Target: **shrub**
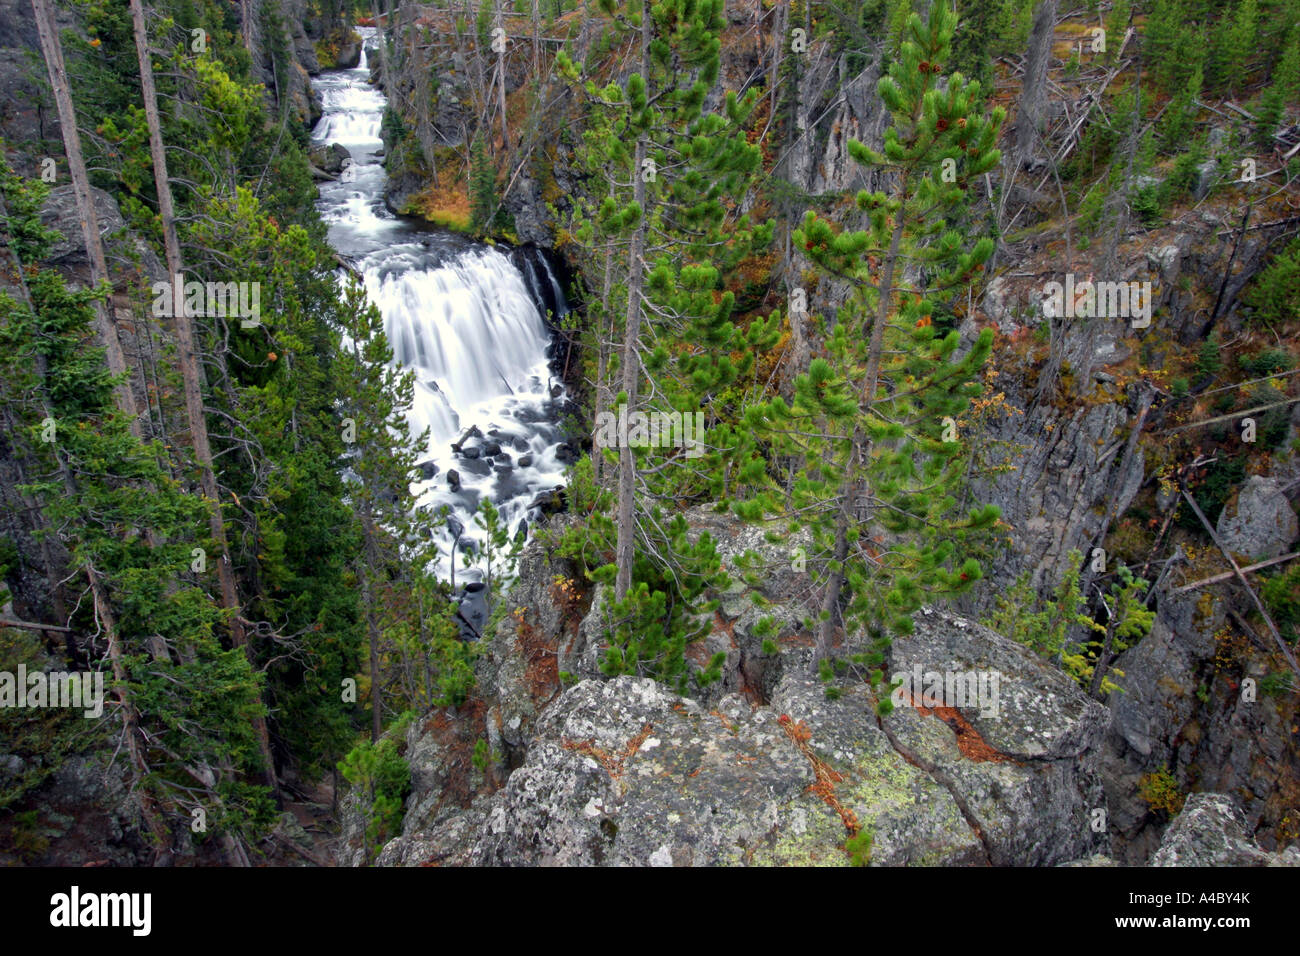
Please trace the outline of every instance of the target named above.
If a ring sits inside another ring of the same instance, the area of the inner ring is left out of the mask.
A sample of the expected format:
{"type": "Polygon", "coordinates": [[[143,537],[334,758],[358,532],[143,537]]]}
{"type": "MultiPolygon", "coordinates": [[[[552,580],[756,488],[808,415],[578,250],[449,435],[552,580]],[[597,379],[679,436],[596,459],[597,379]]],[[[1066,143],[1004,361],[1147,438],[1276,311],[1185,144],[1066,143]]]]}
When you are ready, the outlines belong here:
{"type": "Polygon", "coordinates": [[[1300,566],[1293,565],[1285,571],[1269,577],[1265,580],[1260,590],[1261,596],[1268,608],[1270,614],[1283,637],[1291,643],[1295,643],[1300,632],[1300,566]]]}
{"type": "Polygon", "coordinates": [[[1174,817],[1182,810],[1186,797],[1182,792],[1172,774],[1166,769],[1162,769],[1145,775],[1139,779],[1139,793],[1153,811],[1161,814],[1168,818],[1174,817]]]}
{"type": "Polygon", "coordinates": [[[1282,349],[1270,348],[1250,356],[1243,356],[1238,358],[1238,364],[1243,373],[1253,377],[1259,377],[1290,370],[1293,366],[1293,361],[1289,353],[1282,349]]]}
{"type": "Polygon", "coordinates": [[[1267,323],[1284,322],[1297,318],[1297,304],[1296,289],[1300,288],[1300,238],[1277,255],[1270,265],[1259,273],[1243,297],[1245,303],[1254,310],[1254,318],[1267,323]]]}
{"type": "Polygon", "coordinates": [[[366,741],[354,748],[338,766],[344,778],[356,788],[365,822],[364,844],[366,863],[372,862],[376,850],[400,831],[404,800],[410,789],[410,770],[408,762],[400,755],[393,739],[386,736],[376,744],[366,741]]]}

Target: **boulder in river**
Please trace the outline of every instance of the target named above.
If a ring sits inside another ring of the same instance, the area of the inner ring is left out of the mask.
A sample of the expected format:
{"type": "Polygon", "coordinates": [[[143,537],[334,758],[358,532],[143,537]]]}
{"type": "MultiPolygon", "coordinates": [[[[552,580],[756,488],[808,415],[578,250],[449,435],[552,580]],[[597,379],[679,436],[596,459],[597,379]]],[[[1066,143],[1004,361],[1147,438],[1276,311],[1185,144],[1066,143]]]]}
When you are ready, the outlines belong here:
{"type": "Polygon", "coordinates": [[[314,148],[309,154],[310,162],[324,172],[336,175],[342,172],[343,168],[351,161],[351,156],[347,149],[339,143],[333,143],[328,145],[314,148]]]}
{"type": "Polygon", "coordinates": [[[529,509],[537,508],[545,515],[560,513],[567,507],[567,498],[563,486],[557,486],[556,488],[539,494],[529,505],[529,509]]]}

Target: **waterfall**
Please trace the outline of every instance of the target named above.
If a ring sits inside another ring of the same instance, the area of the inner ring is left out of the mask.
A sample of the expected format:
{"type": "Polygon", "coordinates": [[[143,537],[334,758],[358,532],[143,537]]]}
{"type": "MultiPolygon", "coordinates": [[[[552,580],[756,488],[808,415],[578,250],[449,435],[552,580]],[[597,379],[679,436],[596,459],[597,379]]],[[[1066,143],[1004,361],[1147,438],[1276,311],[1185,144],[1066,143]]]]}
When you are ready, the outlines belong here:
{"type": "MultiPolygon", "coordinates": [[[[414,435],[429,429],[428,447],[421,461],[423,477],[413,488],[423,508],[448,507],[472,548],[480,534],[472,519],[484,496],[496,503],[512,535],[527,517],[536,496],[564,484],[561,437],[557,423],[565,392],[548,365],[552,334],[543,316],[547,309],[561,316],[568,308],[563,291],[543,253],[514,254],[442,230],[421,228],[392,215],[384,206],[381,126],[385,103],[383,93],[369,85],[368,50],[376,30],[362,27],[363,53],[356,69],[326,73],[316,80],[324,110],[312,136],[315,145],[341,144],[352,157],[338,181],[321,184],[318,206],[335,250],[357,263],[369,298],[380,310],[396,364],[416,373],[415,400],[407,419],[414,435]]],[[[440,576],[449,576],[452,534],[444,525],[436,534],[440,576]]],[[[477,571],[457,568],[457,582],[478,581],[477,571]]]]}

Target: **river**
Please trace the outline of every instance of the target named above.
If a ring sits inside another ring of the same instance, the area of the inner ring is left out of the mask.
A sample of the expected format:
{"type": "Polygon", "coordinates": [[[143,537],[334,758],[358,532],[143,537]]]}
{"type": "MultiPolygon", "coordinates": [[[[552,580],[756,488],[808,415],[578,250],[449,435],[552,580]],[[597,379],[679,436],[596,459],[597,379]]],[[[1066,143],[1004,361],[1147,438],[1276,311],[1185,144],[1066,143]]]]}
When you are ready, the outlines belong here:
{"type": "MultiPolygon", "coordinates": [[[[317,207],[328,226],[330,244],[362,274],[369,299],[380,308],[396,364],[416,371],[415,403],[407,416],[413,435],[430,428],[429,448],[421,458],[424,478],[413,486],[422,508],[448,507],[454,520],[438,526],[439,575],[450,577],[454,524],[465,528],[458,546],[455,575],[459,584],[482,581],[478,569],[464,567],[462,552],[474,549],[481,535],[472,517],[485,495],[497,505],[512,534],[530,525],[530,507],[538,495],[564,485],[565,453],[558,421],[568,397],[550,361],[554,336],[544,317],[545,308],[562,314],[567,308],[561,285],[545,255],[535,250],[507,250],[392,215],[383,204],[385,176],[380,131],[386,100],[381,90],[370,84],[369,58],[376,55],[376,29],[362,26],[363,53],[356,69],[323,72],[313,83],[322,96],[323,114],[312,134],[313,145],[341,144],[352,157],[338,181],[321,183],[317,207]],[[478,430],[456,453],[452,446],[472,427],[478,430]]],[[[481,601],[472,597],[461,609],[472,621],[481,619],[481,601]]]]}

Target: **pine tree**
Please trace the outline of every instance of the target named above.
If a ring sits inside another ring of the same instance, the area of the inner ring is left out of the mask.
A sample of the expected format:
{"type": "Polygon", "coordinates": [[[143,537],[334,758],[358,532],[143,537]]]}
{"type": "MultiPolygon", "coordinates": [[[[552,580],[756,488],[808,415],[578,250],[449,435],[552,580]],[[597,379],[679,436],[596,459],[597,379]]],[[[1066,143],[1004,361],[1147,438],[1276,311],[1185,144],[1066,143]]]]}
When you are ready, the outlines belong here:
{"type": "Polygon", "coordinates": [[[417,518],[410,486],[418,471],[415,465],[418,451],[427,443],[427,434],[411,440],[404,412],[413,404],[414,372],[395,368],[378,309],[366,303],[363,291],[354,280],[346,289],[343,330],[351,343],[341,358],[343,380],[348,387],[343,400],[345,441],[349,446],[348,466],[356,478],[349,492],[358,520],[362,545],[357,567],[368,639],[372,743],[378,742],[382,729],[382,673],[380,664],[385,590],[401,541],[417,539],[409,523],[417,518]]]}
{"type": "MultiPolygon", "coordinates": [[[[621,344],[609,363],[613,407],[597,409],[606,415],[689,414],[704,408],[712,420],[721,410],[714,399],[753,368],[755,344],[775,338],[769,325],[759,322],[742,331],[732,320],[735,294],[721,288],[722,277],[737,259],[770,242],[771,225],[754,226],[734,208],[758,168],[759,152],[745,137],[744,125],[756,99],[756,90],[741,102],[732,93],[712,112],[703,106],[719,74],[723,7],[717,0],[673,0],[643,7],[620,25],[636,53],[636,69],[622,85],[584,85],[594,114],[584,153],[591,177],[610,184],[607,197],[579,207],[569,233],[594,254],[618,247],[623,266],[605,257],[606,272],[589,285],[602,287],[601,313],[613,326],[622,315],[621,344]]],[[[707,475],[716,474],[722,460],[712,452],[693,462],[679,450],[650,449],[630,436],[616,441],[616,516],[612,527],[597,521],[592,534],[613,533],[614,561],[596,571],[597,579],[613,584],[613,636],[605,663],[607,673],[640,672],[675,680],[685,675],[684,646],[700,632],[688,612],[718,572],[716,549],[707,535],[690,544],[681,516],[667,517],[656,502],[685,500],[715,486],[707,475]]],[[[576,63],[563,54],[559,64],[572,83],[580,83],[576,63]]],[[[597,445],[614,448],[597,429],[597,445]]]]}
{"type": "Polygon", "coordinates": [[[488,154],[484,136],[481,131],[476,133],[471,143],[470,192],[471,218],[471,227],[477,232],[488,232],[493,228],[499,203],[496,194],[496,173],[488,154]]]}
{"type": "Polygon", "coordinates": [[[941,218],[961,214],[968,184],[1000,160],[994,145],[1003,114],[980,115],[980,86],[955,74],[944,84],[938,80],[949,54],[955,18],[946,4],[933,4],[928,25],[913,14],[898,58],[878,86],[893,119],[880,154],[853,140],[849,150],[858,163],[889,171],[894,181],[889,193],[860,191],[855,202],[869,220],[868,229],[837,232],[831,223],[809,211],[794,238],[823,271],[851,282],[852,295],[825,339],[829,359],[816,359],[796,381],[793,402],[777,398],[750,410],[744,423],[781,456],[793,461],[795,476],[788,499],[777,486],[733,507],[750,520],[774,512],[811,531],[815,549],[805,557],[810,575],[824,586],[816,651],[826,677],[835,633],[840,621],[856,660],[877,668],[892,634],[911,632],[911,615],[929,595],[966,590],[981,575],[977,561],[960,555],[961,540],[995,521],[997,508],[976,506],[961,518],[956,515],[966,460],[957,421],[980,386],[974,379],[991,350],[992,332],[986,329],[963,356],[957,331],[941,331],[943,314],[980,273],[994,248],[990,238],[981,238],[967,252],[958,226],[941,218]]]}
{"type": "Polygon", "coordinates": [[[1204,23],[1193,16],[1191,0],[1155,0],[1144,26],[1143,47],[1149,54],[1145,59],[1157,85],[1164,91],[1177,91],[1185,86],[1196,66],[1204,61],[1206,45],[1204,23]]]}
{"type": "Polygon", "coordinates": [[[1234,10],[1230,8],[1224,12],[1213,32],[1209,55],[1209,67],[1208,76],[1211,88],[1220,91],[1230,92],[1243,86],[1247,70],[1247,64],[1255,49],[1258,15],[1257,0],[1243,0],[1234,10]]]}
{"type": "MultiPolygon", "coordinates": [[[[222,595],[222,603],[229,615],[226,622],[235,645],[242,648],[247,646],[245,627],[240,612],[240,599],[227,539],[203,403],[203,375],[200,365],[199,345],[184,297],[176,294],[175,330],[180,348],[179,363],[183,379],[189,436],[199,474],[200,485],[209,505],[209,528],[215,547],[217,571],[222,595]]],[[[143,0],[130,0],[143,103],[149,135],[150,149],[162,228],[169,281],[176,284],[184,272],[159,112],[143,0]]],[[[278,792],[278,781],[265,718],[259,714],[253,717],[263,757],[266,779],[273,792],[278,792]]]]}
{"type": "Polygon", "coordinates": [[[339,322],[349,342],[339,359],[342,423],[348,451],[344,462],[354,479],[349,486],[349,499],[356,516],[359,543],[355,572],[360,588],[368,642],[372,742],[378,741],[382,728],[387,688],[408,707],[422,710],[430,706],[461,703],[473,683],[469,650],[459,641],[446,589],[433,572],[437,551],[429,544],[432,522],[438,517],[419,507],[411,488],[419,473],[415,462],[427,446],[428,434],[411,435],[406,417],[414,396],[414,372],[395,367],[379,310],[366,301],[364,290],[354,280],[345,287],[339,322]]]}
{"type": "MultiPolygon", "coordinates": [[[[61,130],[90,269],[90,281],[96,285],[108,279],[105,257],[81,146],[81,140],[61,44],[50,0],[33,0],[33,7],[43,54],[56,102],[61,130]]],[[[135,417],[135,405],[129,380],[125,378],[126,368],[124,355],[108,305],[97,299],[93,303],[97,326],[110,371],[121,379],[116,389],[118,404],[139,435],[140,427],[135,417]]]]}
{"type": "Polygon", "coordinates": [[[70,292],[58,272],[42,267],[54,234],[42,229],[38,212],[44,190],[40,184],[24,185],[0,162],[0,217],[5,243],[19,262],[17,297],[0,293],[0,381],[7,410],[25,426],[25,453],[40,475],[25,491],[38,503],[49,531],[67,548],[66,580],[82,579],[91,597],[78,610],[79,652],[94,664],[107,657],[124,740],[145,821],[158,851],[169,850],[170,832],[180,828],[220,835],[230,863],[248,863],[245,845],[261,835],[274,811],[265,788],[244,783],[245,776],[258,770],[255,720],[265,714],[260,699],[260,680],[241,649],[224,649],[215,635],[222,614],[191,574],[195,561],[212,543],[193,534],[204,526],[205,503],[186,494],[158,462],[165,460],[161,447],[142,444],[112,398],[118,378],[107,371],[102,350],[90,344],[91,304],[103,291],[70,292]]]}
{"type": "Polygon", "coordinates": [[[1194,127],[1199,111],[1196,103],[1201,93],[1203,74],[1201,67],[1197,65],[1185,88],[1172,99],[1161,122],[1160,135],[1160,143],[1162,151],[1169,153],[1181,150],[1186,144],[1194,127]]]}
{"type": "Polygon", "coordinates": [[[1105,21],[1107,43],[1106,58],[1107,62],[1112,62],[1117,55],[1129,26],[1129,22],[1131,18],[1131,8],[1129,0],[1113,0],[1111,10],[1105,21]]]}
{"type": "Polygon", "coordinates": [[[1261,97],[1256,113],[1257,121],[1255,132],[1256,144],[1264,149],[1273,146],[1273,137],[1287,107],[1300,103],[1300,25],[1292,26],[1281,57],[1272,75],[1270,84],[1261,97]]]}
{"type": "Polygon", "coordinates": [[[958,4],[960,23],[953,41],[952,66],[968,77],[979,82],[982,89],[987,91],[992,89],[993,69],[993,48],[998,39],[996,29],[1004,4],[990,0],[964,0],[958,4]]]}

